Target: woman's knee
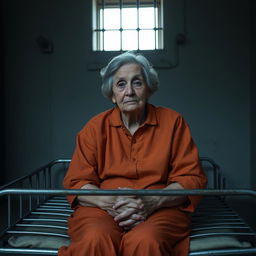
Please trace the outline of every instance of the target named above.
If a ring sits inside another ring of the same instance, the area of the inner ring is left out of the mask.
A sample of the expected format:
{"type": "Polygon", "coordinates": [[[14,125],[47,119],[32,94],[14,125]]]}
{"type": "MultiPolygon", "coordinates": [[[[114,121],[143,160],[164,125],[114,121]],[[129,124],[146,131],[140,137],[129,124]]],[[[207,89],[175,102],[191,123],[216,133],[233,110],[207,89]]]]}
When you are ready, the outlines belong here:
{"type": "Polygon", "coordinates": [[[121,240],[121,234],[120,230],[116,227],[105,223],[95,223],[88,227],[88,225],[85,231],[85,239],[87,240],[100,241],[105,239],[117,240],[121,240]]]}
{"type": "Polygon", "coordinates": [[[107,255],[112,256],[116,256],[121,242],[121,234],[118,230],[112,229],[107,225],[98,223],[87,227],[80,231],[79,235],[71,234],[71,243],[68,247],[64,247],[60,248],[58,256],[84,255],[92,255],[105,256],[107,251],[107,255]]]}
{"type": "Polygon", "coordinates": [[[70,217],[68,223],[70,236],[75,238],[80,237],[91,235],[97,237],[103,236],[107,234],[115,236],[122,232],[119,226],[117,225],[112,216],[111,216],[106,212],[100,209],[95,208],[83,207],[79,207],[70,217]]]}
{"type": "Polygon", "coordinates": [[[143,227],[136,227],[130,231],[126,233],[123,237],[123,239],[129,241],[129,243],[135,243],[133,244],[140,243],[145,243],[143,242],[150,243],[162,243],[160,242],[164,239],[160,231],[156,228],[157,227],[144,225],[143,227]]]}
{"type": "Polygon", "coordinates": [[[69,222],[69,233],[71,240],[71,245],[67,249],[68,252],[72,252],[76,251],[80,252],[88,252],[85,254],[80,255],[105,255],[106,250],[110,251],[110,255],[117,255],[115,253],[118,249],[121,241],[122,231],[115,222],[112,217],[102,210],[96,209],[90,209],[82,208],[84,209],[79,209],[70,217],[69,222]]]}
{"type": "Polygon", "coordinates": [[[145,255],[150,256],[169,255],[172,248],[168,245],[166,245],[165,240],[161,238],[161,235],[156,229],[152,228],[142,229],[138,229],[134,228],[134,229],[124,234],[119,251],[121,255],[125,256],[129,256],[131,255],[136,256],[145,255]]]}

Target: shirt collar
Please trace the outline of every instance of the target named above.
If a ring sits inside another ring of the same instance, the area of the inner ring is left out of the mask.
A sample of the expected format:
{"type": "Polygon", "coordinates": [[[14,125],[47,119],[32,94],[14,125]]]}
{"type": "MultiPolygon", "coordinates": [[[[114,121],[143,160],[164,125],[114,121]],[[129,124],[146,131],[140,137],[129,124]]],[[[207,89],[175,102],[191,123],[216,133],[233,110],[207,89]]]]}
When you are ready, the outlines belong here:
{"type": "MultiPolygon", "coordinates": [[[[158,123],[156,115],[156,110],[155,106],[151,105],[152,104],[148,104],[146,105],[147,109],[147,117],[144,123],[144,124],[151,125],[157,125],[158,123]]],[[[110,115],[110,125],[113,126],[118,127],[123,126],[123,123],[121,119],[120,109],[116,106],[113,110],[111,114],[110,115]]]]}

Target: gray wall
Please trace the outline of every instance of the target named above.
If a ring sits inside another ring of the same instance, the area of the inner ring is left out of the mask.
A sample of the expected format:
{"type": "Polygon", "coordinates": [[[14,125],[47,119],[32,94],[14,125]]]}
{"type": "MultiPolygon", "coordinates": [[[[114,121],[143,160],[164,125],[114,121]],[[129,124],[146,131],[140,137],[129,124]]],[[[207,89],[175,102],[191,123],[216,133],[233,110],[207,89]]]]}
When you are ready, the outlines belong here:
{"type": "MultiPolygon", "coordinates": [[[[5,171],[6,181],[30,171],[51,160],[58,158],[70,158],[74,149],[75,135],[92,116],[112,106],[100,93],[100,72],[87,69],[98,63],[106,63],[110,54],[100,54],[96,55],[91,52],[91,0],[77,0],[5,0],[1,2],[3,6],[5,36],[5,74],[5,171]],[[51,39],[55,46],[53,54],[42,54],[35,41],[38,35],[43,35],[51,39]]],[[[251,122],[250,101],[251,80],[250,75],[250,37],[250,1],[238,0],[187,0],[184,7],[178,5],[184,1],[176,0],[166,0],[168,7],[165,12],[165,22],[167,45],[166,59],[162,60],[148,53],[149,58],[157,62],[162,87],[151,99],[152,103],[172,108],[183,114],[190,125],[195,140],[198,145],[201,155],[212,157],[221,165],[229,187],[250,187],[252,179],[256,180],[250,160],[251,149],[250,126],[251,122]],[[178,53],[170,35],[175,32],[185,32],[188,39],[187,43],[179,47],[178,53]],[[166,60],[175,65],[176,61],[178,65],[172,68],[162,65],[166,60]],[[169,6],[171,2],[177,7],[177,11],[169,6]]]]}
{"type": "Polygon", "coordinates": [[[251,175],[252,185],[253,189],[256,189],[256,171],[255,173],[256,167],[256,115],[256,19],[255,15],[256,11],[256,2],[252,0],[251,1],[252,6],[251,9],[251,22],[252,20],[251,33],[252,37],[251,42],[252,55],[251,60],[251,137],[252,135],[251,142],[251,175]]]}
{"type": "MultiPolygon", "coordinates": [[[[4,68],[3,69],[4,63],[3,59],[4,55],[4,50],[3,40],[0,40],[0,47],[1,51],[0,52],[0,56],[1,62],[0,62],[2,69],[0,69],[0,162],[3,163],[4,161],[4,134],[3,130],[4,114],[4,76],[3,78],[4,68]]],[[[3,183],[4,185],[4,168],[3,164],[1,164],[0,169],[0,187],[3,183]]],[[[0,32],[2,36],[3,34],[3,21],[4,20],[0,19],[0,32]]]]}

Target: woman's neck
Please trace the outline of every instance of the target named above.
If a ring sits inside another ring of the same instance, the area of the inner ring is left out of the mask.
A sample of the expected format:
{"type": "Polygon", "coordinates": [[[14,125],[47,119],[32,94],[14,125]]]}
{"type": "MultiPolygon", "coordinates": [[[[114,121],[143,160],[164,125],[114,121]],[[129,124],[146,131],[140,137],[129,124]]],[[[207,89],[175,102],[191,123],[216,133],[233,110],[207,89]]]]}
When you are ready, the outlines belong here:
{"type": "Polygon", "coordinates": [[[121,112],[121,117],[124,124],[126,128],[130,131],[131,135],[133,135],[139,127],[142,123],[143,124],[146,118],[146,108],[145,110],[138,112],[121,112]]]}

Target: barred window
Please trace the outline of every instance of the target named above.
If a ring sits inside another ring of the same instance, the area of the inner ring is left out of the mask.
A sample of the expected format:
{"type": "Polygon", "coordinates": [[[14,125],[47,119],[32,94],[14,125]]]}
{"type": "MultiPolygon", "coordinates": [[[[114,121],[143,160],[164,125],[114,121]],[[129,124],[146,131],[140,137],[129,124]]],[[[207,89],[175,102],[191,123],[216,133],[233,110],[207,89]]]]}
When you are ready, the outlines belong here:
{"type": "Polygon", "coordinates": [[[93,50],[96,51],[144,50],[148,50],[163,49],[163,0],[93,0],[93,50]]]}

